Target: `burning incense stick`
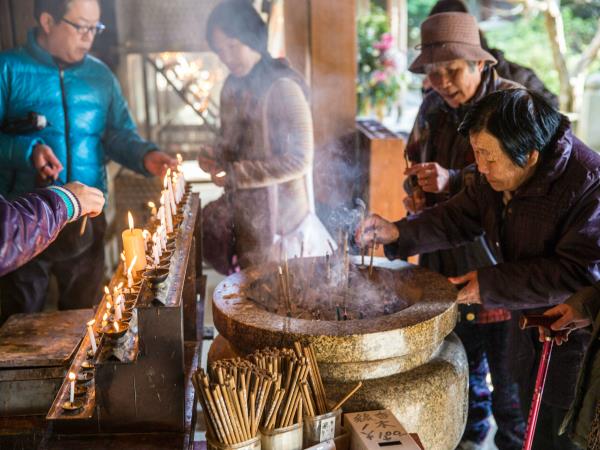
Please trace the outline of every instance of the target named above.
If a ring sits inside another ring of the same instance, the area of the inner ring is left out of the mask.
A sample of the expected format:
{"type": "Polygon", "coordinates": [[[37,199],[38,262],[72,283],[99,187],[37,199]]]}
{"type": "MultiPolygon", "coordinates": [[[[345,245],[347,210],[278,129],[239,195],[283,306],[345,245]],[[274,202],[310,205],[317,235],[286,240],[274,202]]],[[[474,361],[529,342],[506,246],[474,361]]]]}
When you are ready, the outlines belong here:
{"type": "Polygon", "coordinates": [[[375,244],[377,236],[377,233],[375,232],[371,246],[370,253],[370,261],[368,275],[369,273],[369,279],[372,275],[373,271],[373,263],[375,244]]]}

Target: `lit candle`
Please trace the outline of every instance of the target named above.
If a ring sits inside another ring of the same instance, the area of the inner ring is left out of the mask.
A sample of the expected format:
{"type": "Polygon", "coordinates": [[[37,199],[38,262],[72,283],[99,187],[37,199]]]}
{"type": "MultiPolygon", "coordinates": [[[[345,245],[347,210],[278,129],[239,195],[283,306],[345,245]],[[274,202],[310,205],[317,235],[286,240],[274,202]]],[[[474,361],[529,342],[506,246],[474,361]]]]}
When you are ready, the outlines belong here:
{"type": "Polygon", "coordinates": [[[179,205],[180,200],[179,191],[179,181],[178,176],[176,172],[174,172],[172,176],[174,191],[175,203],[179,205]]]}
{"type": "Polygon", "coordinates": [[[166,233],[172,233],[173,231],[172,213],[171,212],[170,202],[168,198],[169,195],[167,190],[163,190],[161,200],[161,204],[164,209],[165,218],[166,224],[166,233]]]}
{"type": "Polygon", "coordinates": [[[134,283],[133,280],[133,276],[132,272],[137,260],[137,255],[135,255],[133,259],[131,264],[127,270],[127,274],[128,288],[130,288],[131,289],[134,283]]]}
{"type": "Polygon", "coordinates": [[[172,214],[175,214],[176,208],[175,199],[172,185],[171,174],[171,168],[167,169],[166,180],[166,186],[168,193],[168,199],[170,203],[172,214]]]}
{"type": "Polygon", "coordinates": [[[142,232],[142,235],[144,239],[145,246],[147,247],[148,243],[148,240],[150,237],[151,236],[149,231],[146,229],[145,228],[142,232]]]}
{"type": "Polygon", "coordinates": [[[117,297],[117,307],[118,305],[120,312],[121,310],[121,314],[123,314],[123,310],[125,309],[125,298],[119,291],[119,295],[117,297]]]}
{"type": "Polygon", "coordinates": [[[68,377],[70,381],[70,403],[73,404],[74,402],[74,395],[75,381],[76,377],[75,373],[71,372],[70,371],[68,377]]]}
{"type": "Polygon", "coordinates": [[[166,233],[165,228],[166,227],[162,226],[157,229],[157,230],[159,241],[161,252],[160,251],[162,257],[162,251],[166,250],[166,233]]]}
{"type": "Polygon", "coordinates": [[[153,242],[153,247],[152,252],[155,266],[158,266],[160,262],[160,247],[157,241],[158,241],[157,234],[155,233],[152,238],[153,242]]]}
{"type": "Polygon", "coordinates": [[[133,216],[128,212],[129,229],[122,232],[122,238],[126,264],[129,268],[135,257],[136,263],[134,267],[135,271],[142,271],[146,266],[145,252],[146,248],[142,230],[134,228],[133,216]]]}
{"type": "Polygon", "coordinates": [[[112,297],[109,290],[108,286],[104,286],[104,291],[107,298],[107,300],[111,300],[112,298],[112,297]]]}
{"type": "Polygon", "coordinates": [[[120,256],[122,261],[123,269],[123,276],[126,276],[127,266],[125,255],[125,254],[123,251],[120,256]]]}
{"type": "Polygon", "coordinates": [[[121,297],[117,297],[117,302],[116,300],[114,311],[115,309],[115,318],[117,321],[121,321],[122,319],[122,315],[121,306],[119,302],[119,298],[121,297]]]}
{"type": "Polygon", "coordinates": [[[93,326],[95,322],[95,319],[90,320],[92,321],[87,322],[87,325],[88,335],[91,345],[93,353],[95,354],[97,350],[96,340],[95,335],[93,330],[93,326]]]}
{"type": "Polygon", "coordinates": [[[151,212],[151,216],[153,216],[153,217],[157,215],[157,209],[155,203],[151,201],[148,202],[148,207],[150,208],[151,212]]]}
{"type": "Polygon", "coordinates": [[[103,329],[107,324],[108,316],[108,314],[107,313],[103,313],[105,314],[103,315],[101,325],[103,329]]]}

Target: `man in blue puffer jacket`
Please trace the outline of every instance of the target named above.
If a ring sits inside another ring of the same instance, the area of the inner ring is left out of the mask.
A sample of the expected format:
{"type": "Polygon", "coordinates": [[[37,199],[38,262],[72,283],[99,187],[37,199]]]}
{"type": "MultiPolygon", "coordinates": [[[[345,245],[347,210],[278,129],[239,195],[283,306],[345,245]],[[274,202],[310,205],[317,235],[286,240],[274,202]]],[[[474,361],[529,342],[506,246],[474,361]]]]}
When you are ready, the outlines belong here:
{"type": "MultiPolygon", "coordinates": [[[[163,174],[167,167],[175,167],[176,160],[159,151],[155,144],[143,140],[137,133],[116,78],[102,62],[88,55],[96,35],[105,28],[100,22],[100,8],[98,0],[35,0],[35,17],[39,26],[30,32],[26,46],[0,53],[0,124],[4,125],[15,122],[33,112],[47,117],[48,126],[40,130],[16,133],[0,132],[0,194],[10,199],[49,183],[61,185],[75,180],[107,192],[105,163],[110,159],[147,176],[163,174]]],[[[100,294],[104,259],[103,240],[106,222],[103,214],[90,221],[80,237],[80,223],[67,225],[53,244],[37,258],[0,281],[0,297],[2,304],[0,323],[13,313],[38,311],[43,308],[50,274],[56,275],[60,292],[59,309],[89,307],[100,294]]]]}

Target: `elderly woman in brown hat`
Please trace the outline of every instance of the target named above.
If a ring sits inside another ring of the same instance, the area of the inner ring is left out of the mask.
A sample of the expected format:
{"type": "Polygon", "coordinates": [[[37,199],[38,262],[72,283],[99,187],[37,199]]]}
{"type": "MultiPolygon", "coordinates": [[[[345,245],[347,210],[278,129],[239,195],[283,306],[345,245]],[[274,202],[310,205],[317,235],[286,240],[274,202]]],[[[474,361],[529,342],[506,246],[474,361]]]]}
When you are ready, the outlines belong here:
{"type": "MultiPolygon", "coordinates": [[[[408,210],[414,213],[449,199],[463,188],[463,169],[475,161],[472,148],[467,137],[460,135],[457,130],[470,106],[491,92],[520,86],[498,76],[493,67],[497,60],[481,46],[478,25],[475,18],[467,13],[450,12],[431,15],[421,26],[421,53],[409,67],[412,72],[425,74],[433,89],[424,98],[408,142],[406,151],[413,164],[408,172],[413,183],[407,183],[408,197],[404,200],[408,210]]],[[[489,418],[492,412],[498,425],[495,441],[500,450],[521,448],[525,425],[519,406],[518,388],[511,380],[506,364],[508,332],[510,313],[502,308],[486,309],[480,306],[461,306],[461,321],[455,330],[463,342],[468,356],[470,373],[469,412],[467,425],[460,448],[476,449],[481,445],[490,429],[489,418]],[[494,389],[491,393],[486,380],[489,370],[494,389]]],[[[495,259],[482,238],[460,247],[420,254],[420,264],[450,277],[495,264],[495,259]]]]}

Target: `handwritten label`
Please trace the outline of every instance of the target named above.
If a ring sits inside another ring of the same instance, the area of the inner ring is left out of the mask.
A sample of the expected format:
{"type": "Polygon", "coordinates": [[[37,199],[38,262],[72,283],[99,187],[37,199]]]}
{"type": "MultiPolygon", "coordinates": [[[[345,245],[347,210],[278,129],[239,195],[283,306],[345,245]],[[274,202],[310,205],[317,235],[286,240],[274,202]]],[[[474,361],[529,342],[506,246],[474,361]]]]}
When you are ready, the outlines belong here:
{"type": "Polygon", "coordinates": [[[325,419],[321,421],[320,434],[320,441],[322,442],[333,439],[335,436],[335,416],[325,419]]]}

